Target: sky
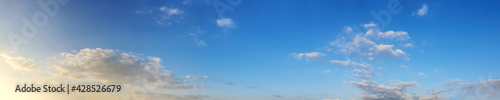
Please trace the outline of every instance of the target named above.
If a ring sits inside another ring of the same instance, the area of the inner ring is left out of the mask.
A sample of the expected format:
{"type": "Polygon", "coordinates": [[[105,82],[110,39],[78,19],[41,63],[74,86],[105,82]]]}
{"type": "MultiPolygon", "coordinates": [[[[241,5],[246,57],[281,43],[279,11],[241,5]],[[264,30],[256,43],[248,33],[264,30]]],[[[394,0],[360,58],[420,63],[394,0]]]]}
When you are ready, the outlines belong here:
{"type": "Polygon", "coordinates": [[[456,0],[383,0],[375,1],[353,0],[214,0],[132,0],[119,2],[102,0],[0,0],[0,85],[0,99],[59,99],[63,100],[78,99],[191,100],[431,100],[494,100],[500,97],[499,53],[500,49],[500,6],[500,2],[495,0],[474,1],[456,0]],[[15,86],[21,84],[119,84],[124,85],[124,91],[116,93],[76,93],[70,94],[44,93],[24,93],[14,92],[15,86]]]}

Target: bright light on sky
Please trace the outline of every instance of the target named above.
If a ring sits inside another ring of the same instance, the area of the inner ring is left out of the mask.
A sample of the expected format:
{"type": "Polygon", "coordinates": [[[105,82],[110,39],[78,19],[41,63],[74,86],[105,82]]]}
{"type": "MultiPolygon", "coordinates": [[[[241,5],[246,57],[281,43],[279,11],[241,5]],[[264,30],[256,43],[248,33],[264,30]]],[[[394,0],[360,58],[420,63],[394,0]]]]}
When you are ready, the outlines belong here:
{"type": "Polygon", "coordinates": [[[0,6],[0,100],[31,99],[80,99],[187,100],[430,100],[496,100],[500,98],[500,52],[500,2],[495,0],[479,1],[415,0],[383,0],[379,1],[363,0],[187,0],[133,0],[125,1],[103,0],[1,0],[0,6]],[[117,93],[25,93],[15,92],[16,86],[21,84],[84,84],[97,85],[118,84],[123,85],[124,90],[117,93]]]}

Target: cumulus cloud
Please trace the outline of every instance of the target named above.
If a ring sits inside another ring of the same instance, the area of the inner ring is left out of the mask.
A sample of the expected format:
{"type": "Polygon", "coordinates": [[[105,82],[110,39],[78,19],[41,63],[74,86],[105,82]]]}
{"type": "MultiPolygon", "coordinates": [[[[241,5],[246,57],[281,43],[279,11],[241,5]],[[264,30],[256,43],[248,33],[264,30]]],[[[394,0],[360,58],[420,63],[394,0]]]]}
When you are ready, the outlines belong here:
{"type": "Polygon", "coordinates": [[[232,19],[230,18],[221,18],[216,20],[217,26],[227,28],[232,28],[236,27],[236,26],[232,19]]]}
{"type": "Polygon", "coordinates": [[[404,51],[398,48],[390,43],[401,43],[408,44],[411,40],[408,33],[404,31],[380,31],[374,23],[370,23],[362,25],[367,31],[363,33],[352,33],[350,32],[342,34],[335,40],[329,43],[330,45],[339,49],[339,52],[344,53],[358,57],[362,58],[362,60],[369,60],[373,61],[377,58],[382,57],[387,57],[399,60],[405,60],[409,59],[404,51]]]}
{"type": "Polygon", "coordinates": [[[146,59],[137,56],[131,53],[119,51],[120,50],[100,49],[102,48],[91,49],[87,48],[73,53],[61,53],[62,58],[60,61],[60,65],[55,66],[55,68],[58,72],[58,77],[66,77],[72,79],[83,79],[94,80],[104,82],[109,82],[125,84],[136,86],[140,85],[148,87],[152,89],[188,89],[201,87],[202,86],[190,84],[183,80],[177,78],[173,72],[164,69],[164,67],[160,63],[161,59],[157,57],[149,57],[146,59]]]}
{"type": "Polygon", "coordinates": [[[422,8],[419,9],[416,13],[417,15],[422,16],[427,14],[428,6],[425,4],[423,4],[422,8]]]}
{"type": "Polygon", "coordinates": [[[399,49],[395,49],[394,51],[393,46],[394,45],[387,45],[382,44],[374,46],[376,47],[376,54],[378,54],[389,57],[394,58],[396,59],[401,58],[401,57],[406,55],[406,53],[399,49]]]}
{"type": "Polygon", "coordinates": [[[30,59],[19,56],[20,57],[13,57],[2,51],[0,51],[0,56],[4,62],[5,62],[11,66],[12,67],[16,69],[28,71],[34,71],[36,69],[36,65],[33,59],[30,59]]]}
{"type": "Polygon", "coordinates": [[[326,54],[318,52],[310,52],[308,53],[292,53],[291,55],[295,58],[300,60],[304,58],[307,60],[314,59],[318,59],[320,57],[326,56],[326,54]]]}

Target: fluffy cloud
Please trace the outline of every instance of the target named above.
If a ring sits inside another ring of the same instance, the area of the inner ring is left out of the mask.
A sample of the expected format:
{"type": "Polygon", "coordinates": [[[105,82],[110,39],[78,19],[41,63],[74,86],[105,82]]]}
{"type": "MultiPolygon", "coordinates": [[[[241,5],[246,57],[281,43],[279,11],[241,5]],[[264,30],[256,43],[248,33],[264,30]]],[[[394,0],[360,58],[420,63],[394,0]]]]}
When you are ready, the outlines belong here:
{"type": "Polygon", "coordinates": [[[291,55],[295,58],[300,60],[304,58],[307,60],[314,59],[318,59],[320,57],[326,56],[326,54],[318,52],[310,52],[308,53],[292,53],[291,55]]]}
{"type": "Polygon", "coordinates": [[[421,9],[419,9],[416,13],[417,15],[422,16],[427,14],[428,6],[425,4],[424,4],[421,9]]]}
{"type": "Polygon", "coordinates": [[[164,69],[164,67],[160,63],[161,59],[156,57],[149,57],[146,59],[137,56],[131,53],[124,52],[117,50],[102,49],[100,48],[94,49],[90,49],[86,48],[74,53],[61,53],[62,57],[61,64],[54,67],[58,72],[58,76],[65,77],[72,79],[82,79],[95,80],[103,82],[109,82],[126,84],[136,86],[144,86],[148,87],[152,89],[188,89],[200,87],[200,86],[186,83],[187,82],[177,78],[173,72],[164,69]]]}
{"type": "MultiPolygon", "coordinates": [[[[404,51],[395,47],[392,43],[399,43],[410,44],[406,42],[412,41],[411,40],[408,33],[403,31],[380,31],[374,23],[361,25],[368,30],[364,33],[356,33],[348,32],[343,34],[334,41],[330,42],[330,45],[339,49],[339,52],[344,53],[351,54],[355,56],[355,57],[359,57],[363,60],[370,60],[372,61],[380,57],[386,57],[393,58],[399,60],[405,60],[409,59],[404,51]]],[[[407,47],[408,45],[404,46],[407,47]]]]}
{"type": "Polygon", "coordinates": [[[33,59],[28,59],[20,56],[18,57],[13,57],[2,51],[0,51],[0,56],[4,62],[5,62],[11,66],[16,69],[28,71],[32,71],[36,69],[36,65],[33,59]]]}
{"type": "Polygon", "coordinates": [[[163,6],[159,8],[159,12],[160,11],[170,16],[171,15],[176,15],[181,13],[182,11],[177,8],[168,8],[164,6],[163,6]]]}
{"type": "Polygon", "coordinates": [[[382,44],[374,46],[376,47],[376,54],[378,54],[389,57],[397,59],[401,57],[406,55],[407,54],[402,51],[403,50],[397,49],[394,50],[393,48],[393,45],[387,45],[382,44]]]}
{"type": "Polygon", "coordinates": [[[216,20],[217,26],[227,28],[232,28],[236,27],[236,26],[232,19],[230,18],[221,18],[216,20]]]}

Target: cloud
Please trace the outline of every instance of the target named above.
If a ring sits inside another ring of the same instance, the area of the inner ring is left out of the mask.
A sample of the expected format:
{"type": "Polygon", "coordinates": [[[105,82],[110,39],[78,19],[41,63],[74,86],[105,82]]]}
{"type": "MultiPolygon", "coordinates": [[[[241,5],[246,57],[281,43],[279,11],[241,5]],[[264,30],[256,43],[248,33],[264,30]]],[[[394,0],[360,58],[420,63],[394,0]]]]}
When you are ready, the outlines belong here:
{"type": "Polygon", "coordinates": [[[330,63],[339,65],[347,67],[348,66],[355,66],[360,67],[367,68],[371,66],[370,64],[365,64],[352,61],[348,60],[344,61],[334,60],[330,60],[330,63]]]}
{"type": "Polygon", "coordinates": [[[281,95],[272,95],[272,96],[277,98],[282,97],[281,95]]]}
{"type": "Polygon", "coordinates": [[[330,60],[330,63],[344,66],[349,66],[350,62],[351,61],[342,61],[334,60],[330,60]]]}
{"type": "Polygon", "coordinates": [[[27,71],[34,71],[36,69],[36,65],[34,60],[32,59],[25,58],[20,56],[18,57],[13,57],[2,51],[0,51],[0,56],[4,62],[5,62],[11,66],[12,67],[16,69],[27,71]]]}
{"type": "Polygon", "coordinates": [[[205,41],[198,39],[194,39],[195,42],[197,46],[202,47],[208,46],[207,45],[205,42],[205,41]]]}
{"type": "Polygon", "coordinates": [[[405,56],[407,54],[402,51],[403,50],[397,49],[394,50],[393,48],[393,45],[389,45],[379,44],[381,45],[376,45],[376,53],[381,55],[397,59],[403,57],[401,56],[405,56]]]}
{"type": "Polygon", "coordinates": [[[201,47],[206,47],[207,45],[207,43],[203,40],[199,38],[202,38],[203,36],[206,32],[201,30],[200,28],[195,28],[194,30],[196,31],[187,33],[188,35],[188,37],[192,38],[194,42],[196,45],[196,46],[201,47]]]}
{"type": "Polygon", "coordinates": [[[417,74],[420,76],[424,76],[426,74],[421,72],[417,74]]]}
{"type": "Polygon", "coordinates": [[[311,52],[307,53],[292,53],[291,55],[295,58],[300,60],[304,58],[308,61],[310,59],[316,59],[316,60],[320,57],[326,56],[326,54],[318,52],[311,52]]]}
{"type": "Polygon", "coordinates": [[[408,47],[406,48],[411,47],[412,47],[414,46],[410,43],[405,44],[403,47],[408,47]]]}
{"type": "Polygon", "coordinates": [[[170,16],[171,15],[176,15],[181,13],[182,11],[177,8],[168,8],[165,6],[163,6],[159,8],[159,12],[160,11],[170,16]]]}
{"type": "Polygon", "coordinates": [[[426,15],[427,14],[428,6],[425,4],[423,4],[422,8],[417,11],[416,14],[420,16],[426,15]]]}
{"type": "Polygon", "coordinates": [[[189,75],[185,76],[185,78],[190,79],[198,80],[202,80],[207,81],[207,78],[209,77],[205,76],[198,76],[192,75],[189,75]]]}
{"type": "Polygon", "coordinates": [[[332,71],[329,70],[327,70],[322,72],[326,73],[330,73],[332,71]]]}
{"type": "Polygon", "coordinates": [[[156,23],[162,25],[172,25],[173,22],[177,22],[178,24],[182,18],[182,14],[183,16],[184,11],[179,9],[180,8],[171,8],[164,6],[162,6],[155,9],[150,9],[138,10],[134,11],[138,14],[143,14],[152,15],[156,23]]]}
{"type": "Polygon", "coordinates": [[[232,19],[230,18],[221,18],[216,20],[217,26],[225,28],[235,28],[236,26],[232,19]]]}
{"type": "Polygon", "coordinates": [[[368,80],[364,80],[361,82],[351,82],[351,84],[358,88],[362,90],[364,94],[367,94],[361,98],[364,100],[408,100],[410,99],[409,96],[406,96],[406,93],[410,92],[408,88],[417,87],[420,85],[418,83],[414,81],[410,82],[400,82],[392,84],[395,85],[392,87],[388,86],[380,85],[372,81],[368,80]]]}
{"type": "Polygon", "coordinates": [[[363,33],[355,33],[349,32],[341,34],[336,40],[330,42],[330,46],[340,49],[338,51],[345,54],[349,55],[353,55],[352,57],[360,58],[360,60],[366,60],[375,61],[376,58],[385,57],[392,58],[398,60],[407,60],[409,59],[404,51],[394,46],[397,43],[401,43],[408,44],[411,40],[408,33],[404,31],[380,31],[374,23],[371,23],[362,25],[367,31],[363,33]]]}
{"type": "Polygon", "coordinates": [[[62,58],[60,61],[60,65],[54,66],[58,73],[56,77],[65,77],[71,79],[84,79],[100,81],[105,83],[110,82],[117,83],[126,84],[134,86],[145,86],[151,89],[187,89],[203,87],[196,85],[190,84],[183,80],[177,78],[173,72],[164,69],[164,67],[160,63],[161,59],[157,57],[149,57],[146,59],[137,56],[131,53],[119,51],[120,50],[100,49],[102,48],[91,49],[87,48],[73,53],[61,53],[62,58]]]}
{"type": "Polygon", "coordinates": [[[405,65],[399,65],[398,67],[400,68],[407,69],[407,66],[405,65]]]}
{"type": "Polygon", "coordinates": [[[355,69],[351,72],[353,72],[353,76],[364,80],[368,80],[375,75],[375,72],[372,70],[359,69],[355,69]]]}

